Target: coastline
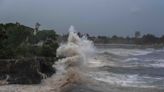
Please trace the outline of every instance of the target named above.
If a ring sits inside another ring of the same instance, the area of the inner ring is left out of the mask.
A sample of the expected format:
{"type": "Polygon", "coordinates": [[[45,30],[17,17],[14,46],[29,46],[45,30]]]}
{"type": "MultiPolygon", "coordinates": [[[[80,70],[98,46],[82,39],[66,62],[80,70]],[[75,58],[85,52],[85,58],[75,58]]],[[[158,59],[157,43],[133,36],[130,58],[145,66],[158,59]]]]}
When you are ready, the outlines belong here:
{"type": "Polygon", "coordinates": [[[156,49],[160,49],[164,48],[164,44],[150,44],[152,45],[148,44],[114,44],[106,43],[108,44],[100,43],[95,43],[93,44],[97,47],[109,47],[114,48],[112,47],[117,48],[123,47],[121,48],[128,48],[126,47],[131,48],[135,49],[134,48],[140,49],[151,48],[156,49]]]}

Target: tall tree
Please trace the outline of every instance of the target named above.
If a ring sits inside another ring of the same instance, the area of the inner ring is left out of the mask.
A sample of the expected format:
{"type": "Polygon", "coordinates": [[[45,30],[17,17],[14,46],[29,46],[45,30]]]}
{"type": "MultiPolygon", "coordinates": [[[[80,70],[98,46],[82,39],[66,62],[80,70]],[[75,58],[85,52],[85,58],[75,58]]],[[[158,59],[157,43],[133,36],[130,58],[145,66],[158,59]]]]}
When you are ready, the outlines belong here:
{"type": "Polygon", "coordinates": [[[41,27],[41,24],[37,22],[35,25],[35,30],[37,30],[38,32],[40,25],[41,27]]]}
{"type": "Polygon", "coordinates": [[[41,24],[37,22],[35,25],[35,29],[33,34],[36,35],[38,31],[40,26],[41,26],[41,24]]]}
{"type": "Polygon", "coordinates": [[[136,31],[135,34],[135,38],[139,38],[141,35],[142,34],[138,31],[136,31]]]}

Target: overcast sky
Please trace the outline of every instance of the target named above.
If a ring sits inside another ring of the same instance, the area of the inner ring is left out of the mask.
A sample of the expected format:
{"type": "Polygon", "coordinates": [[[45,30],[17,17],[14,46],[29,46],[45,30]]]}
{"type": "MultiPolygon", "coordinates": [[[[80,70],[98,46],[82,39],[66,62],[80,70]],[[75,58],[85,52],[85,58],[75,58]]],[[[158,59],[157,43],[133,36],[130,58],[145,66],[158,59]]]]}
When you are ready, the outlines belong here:
{"type": "Polygon", "coordinates": [[[114,35],[114,34],[123,36],[132,35],[135,31],[139,31],[142,33],[151,33],[159,36],[164,34],[164,0],[0,0],[0,22],[13,22],[17,21],[25,25],[27,25],[33,27],[33,25],[37,22],[39,22],[42,26],[42,28],[54,29],[59,33],[64,33],[68,32],[68,29],[70,25],[74,25],[77,30],[81,32],[88,33],[94,35],[114,35]]]}

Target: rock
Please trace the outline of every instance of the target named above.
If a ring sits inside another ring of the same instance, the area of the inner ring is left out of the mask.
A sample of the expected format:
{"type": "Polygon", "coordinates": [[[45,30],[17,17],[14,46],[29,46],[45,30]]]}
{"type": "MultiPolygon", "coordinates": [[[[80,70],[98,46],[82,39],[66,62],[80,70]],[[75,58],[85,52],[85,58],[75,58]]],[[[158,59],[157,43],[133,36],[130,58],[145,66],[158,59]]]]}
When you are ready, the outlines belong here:
{"type": "Polygon", "coordinates": [[[52,66],[53,62],[53,59],[47,60],[49,59],[41,58],[27,58],[29,59],[25,58],[27,59],[8,59],[8,60],[6,59],[0,60],[0,80],[5,80],[9,83],[7,84],[37,84],[41,82],[41,81],[44,77],[43,75],[47,76],[51,76],[54,72],[55,74],[55,70],[52,66]]]}
{"type": "Polygon", "coordinates": [[[40,72],[44,74],[48,77],[49,77],[53,74],[55,73],[55,69],[51,66],[55,63],[53,62],[57,59],[51,58],[47,58],[43,57],[45,58],[40,58],[36,59],[40,62],[40,72]]]}

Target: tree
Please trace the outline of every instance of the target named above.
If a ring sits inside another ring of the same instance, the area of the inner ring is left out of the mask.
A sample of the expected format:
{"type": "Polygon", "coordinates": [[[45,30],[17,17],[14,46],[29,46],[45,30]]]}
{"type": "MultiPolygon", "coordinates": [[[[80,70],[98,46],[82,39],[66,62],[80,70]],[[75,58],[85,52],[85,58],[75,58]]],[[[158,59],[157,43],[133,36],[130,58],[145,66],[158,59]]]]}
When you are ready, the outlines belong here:
{"type": "Polygon", "coordinates": [[[16,22],[16,26],[19,27],[20,27],[20,23],[18,22],[16,22]]]}
{"type": "Polygon", "coordinates": [[[41,26],[41,24],[37,22],[35,25],[35,30],[38,31],[40,26],[41,26]]]}
{"type": "Polygon", "coordinates": [[[4,44],[3,44],[5,39],[7,39],[7,37],[6,33],[2,27],[0,29],[0,49],[3,48],[4,44]]]}
{"type": "Polygon", "coordinates": [[[144,44],[153,44],[157,43],[158,38],[155,36],[151,34],[146,34],[148,35],[144,35],[142,38],[144,44]]]}
{"type": "Polygon", "coordinates": [[[142,34],[138,31],[136,31],[135,34],[135,38],[139,38],[141,35],[142,34]]]}
{"type": "MultiPolygon", "coordinates": [[[[56,50],[58,47],[57,38],[58,36],[54,30],[45,30],[39,31],[34,37],[33,33],[34,29],[23,25],[19,25],[19,23],[8,23],[6,24],[0,24],[0,59],[20,58],[25,57],[32,57],[36,56],[49,57],[55,57],[56,55],[56,50]],[[43,44],[41,45],[39,44],[43,42],[43,44]]],[[[39,26],[35,28],[39,28],[40,24],[37,23],[36,26],[39,26]]]]}
{"type": "Polygon", "coordinates": [[[160,37],[160,43],[163,43],[164,45],[164,35],[160,37]]]}
{"type": "Polygon", "coordinates": [[[2,29],[0,29],[0,42],[5,39],[7,38],[7,36],[5,31],[2,27],[2,29]]]}
{"type": "Polygon", "coordinates": [[[41,26],[41,24],[37,22],[35,25],[35,29],[33,34],[36,35],[38,31],[40,26],[41,26]]]}
{"type": "Polygon", "coordinates": [[[119,38],[115,35],[113,35],[111,39],[113,40],[117,40],[119,38]]]}
{"type": "Polygon", "coordinates": [[[56,57],[56,51],[59,45],[57,45],[59,44],[55,42],[51,39],[48,40],[47,39],[45,43],[44,41],[43,47],[42,45],[41,52],[39,54],[40,56],[49,57],[56,57]]]}

